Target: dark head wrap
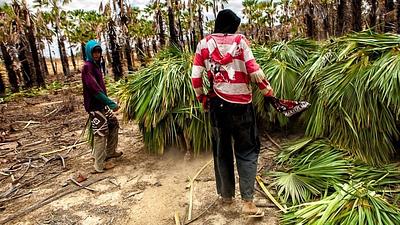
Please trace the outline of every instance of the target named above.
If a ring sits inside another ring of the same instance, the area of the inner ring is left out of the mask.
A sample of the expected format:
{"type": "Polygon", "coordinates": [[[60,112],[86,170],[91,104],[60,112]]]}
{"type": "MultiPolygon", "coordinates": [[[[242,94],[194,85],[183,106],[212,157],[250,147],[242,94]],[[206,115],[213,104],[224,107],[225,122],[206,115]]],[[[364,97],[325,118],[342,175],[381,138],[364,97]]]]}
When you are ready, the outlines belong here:
{"type": "Polygon", "coordinates": [[[215,27],[214,32],[215,33],[234,34],[237,31],[240,24],[241,20],[232,10],[228,9],[224,9],[218,13],[215,23],[215,27]]]}

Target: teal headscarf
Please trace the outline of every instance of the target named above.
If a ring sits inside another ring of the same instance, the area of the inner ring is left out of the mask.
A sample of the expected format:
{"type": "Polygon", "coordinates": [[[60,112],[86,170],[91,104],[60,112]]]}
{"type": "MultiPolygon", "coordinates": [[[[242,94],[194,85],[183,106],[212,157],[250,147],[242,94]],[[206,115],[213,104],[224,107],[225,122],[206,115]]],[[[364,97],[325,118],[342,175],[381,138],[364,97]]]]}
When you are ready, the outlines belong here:
{"type": "Polygon", "coordinates": [[[99,42],[95,40],[91,40],[89,41],[88,41],[85,47],[86,61],[90,61],[95,63],[95,62],[92,55],[93,49],[96,47],[100,47],[101,49],[101,46],[99,42]]]}

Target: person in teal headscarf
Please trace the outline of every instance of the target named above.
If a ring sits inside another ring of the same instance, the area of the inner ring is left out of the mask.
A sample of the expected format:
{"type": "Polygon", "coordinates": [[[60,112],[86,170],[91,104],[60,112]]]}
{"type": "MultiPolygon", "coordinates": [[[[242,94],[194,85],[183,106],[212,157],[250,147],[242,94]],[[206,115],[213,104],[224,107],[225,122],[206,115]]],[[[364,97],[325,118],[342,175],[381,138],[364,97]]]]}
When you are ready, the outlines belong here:
{"type": "Polygon", "coordinates": [[[119,105],[108,97],[105,84],[101,70],[101,61],[102,49],[99,43],[94,40],[90,40],[85,47],[86,62],[84,64],[82,70],[83,93],[85,110],[89,113],[89,117],[94,135],[94,140],[92,152],[94,159],[94,172],[99,173],[103,172],[114,167],[114,165],[108,162],[106,163],[108,159],[120,157],[123,152],[116,152],[118,141],[118,134],[119,124],[117,119],[113,113],[119,109],[119,105]]]}

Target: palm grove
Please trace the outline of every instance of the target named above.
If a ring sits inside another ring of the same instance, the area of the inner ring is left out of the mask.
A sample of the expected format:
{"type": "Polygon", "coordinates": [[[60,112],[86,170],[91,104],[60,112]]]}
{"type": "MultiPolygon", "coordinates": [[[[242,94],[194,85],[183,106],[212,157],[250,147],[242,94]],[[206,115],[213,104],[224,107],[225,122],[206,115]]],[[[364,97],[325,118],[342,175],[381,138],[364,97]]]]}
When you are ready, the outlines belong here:
{"type": "MultiPolygon", "coordinates": [[[[244,0],[242,4],[245,21],[239,30],[252,40],[255,57],[273,86],[277,97],[291,99],[307,99],[313,106],[299,118],[291,121],[276,112],[264,109],[263,98],[258,91],[254,91],[254,105],[260,122],[271,129],[291,130],[299,125],[304,128],[304,138],[286,144],[276,157],[277,170],[265,175],[269,179],[278,199],[284,206],[282,220],[283,224],[400,224],[399,195],[400,170],[398,164],[392,163],[399,151],[400,125],[400,1],[386,0],[290,0],[272,1],[244,0]]],[[[108,1],[100,3],[98,11],[63,11],[69,1],[40,1],[36,0],[33,8],[28,8],[25,2],[14,1],[1,7],[0,44],[11,92],[17,92],[20,88],[43,87],[48,76],[46,60],[52,61],[51,51],[45,59],[44,46],[56,40],[63,69],[61,80],[67,80],[77,72],[82,55],[75,56],[73,49],[82,49],[87,40],[95,38],[103,40],[106,44],[105,57],[109,63],[116,82],[109,88],[121,103],[125,119],[138,121],[145,145],[150,152],[162,154],[166,146],[179,145],[188,151],[197,154],[210,148],[211,138],[210,122],[195,99],[190,80],[192,53],[198,41],[213,30],[213,21],[205,15],[216,15],[218,11],[228,5],[230,1],[204,0],[187,0],[152,1],[142,10],[124,1],[108,1]],[[66,49],[66,42],[73,48],[66,49]]],[[[1,79],[0,90],[4,93],[4,83],[1,79]]],[[[55,66],[51,66],[54,74],[58,74],[55,66]]]]}
{"type": "MultiPolygon", "coordinates": [[[[54,64],[51,51],[44,53],[45,45],[50,45],[55,39],[62,65],[62,73],[66,79],[77,71],[77,58],[73,55],[78,46],[83,46],[88,39],[96,38],[105,41],[107,50],[107,61],[110,62],[116,81],[124,74],[122,61],[130,72],[135,69],[136,60],[141,65],[145,64],[148,58],[169,42],[187,50],[193,50],[197,40],[203,38],[204,34],[212,30],[213,21],[204,16],[204,11],[208,11],[214,15],[228,3],[228,1],[211,0],[189,0],[151,1],[143,10],[133,6],[127,1],[106,1],[100,4],[98,11],[86,11],[82,10],[64,11],[65,7],[69,4],[71,0],[35,0],[32,6],[28,6],[26,1],[14,0],[9,4],[3,4],[0,9],[1,22],[0,27],[2,35],[0,40],[3,59],[6,69],[11,92],[17,92],[20,88],[43,87],[49,72],[44,55],[48,56],[53,74],[59,74],[54,64]],[[71,48],[66,49],[66,41],[71,48]],[[134,59],[135,54],[139,59],[134,59]]],[[[320,40],[368,28],[374,29],[379,32],[400,32],[399,17],[400,4],[396,1],[359,0],[323,1],[301,1],[293,0],[272,1],[244,0],[243,5],[243,13],[249,22],[242,26],[242,32],[251,36],[257,43],[261,43],[304,36],[320,40]]],[[[4,79],[0,79],[0,94],[5,92],[4,79]]]]}

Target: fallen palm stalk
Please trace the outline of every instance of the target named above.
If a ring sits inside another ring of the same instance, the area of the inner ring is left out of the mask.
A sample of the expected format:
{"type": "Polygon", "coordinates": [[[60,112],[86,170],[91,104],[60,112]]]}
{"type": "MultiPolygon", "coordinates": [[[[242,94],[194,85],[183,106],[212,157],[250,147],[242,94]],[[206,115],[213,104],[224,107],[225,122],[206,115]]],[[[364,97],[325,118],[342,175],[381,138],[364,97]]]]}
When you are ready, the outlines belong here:
{"type": "Polygon", "coordinates": [[[4,199],[0,199],[0,203],[2,203],[17,199],[31,194],[32,192],[30,189],[28,192],[18,195],[8,198],[4,199]]]}
{"type": "Polygon", "coordinates": [[[179,214],[177,211],[174,215],[175,224],[177,225],[181,225],[180,216],[179,218],[179,214]]]}
{"type": "Polygon", "coordinates": [[[100,177],[96,179],[91,181],[86,182],[80,186],[67,190],[65,189],[67,188],[63,188],[57,191],[53,194],[44,199],[37,203],[14,214],[11,215],[2,220],[0,220],[0,224],[4,224],[14,220],[21,217],[42,207],[65,196],[80,190],[88,186],[108,178],[109,177],[100,177]]]}
{"type": "Polygon", "coordinates": [[[77,144],[73,144],[73,145],[61,148],[61,149],[48,152],[40,153],[41,156],[51,155],[52,154],[60,152],[71,149],[75,148],[82,145],[86,144],[88,142],[84,141],[86,142],[82,142],[77,144]]]}
{"type": "Polygon", "coordinates": [[[92,192],[97,192],[97,190],[84,186],[80,183],[75,180],[76,179],[70,178],[70,182],[71,181],[78,186],[83,188],[92,192]]]}
{"type": "Polygon", "coordinates": [[[265,186],[260,176],[256,176],[256,179],[261,188],[268,197],[282,212],[287,213],[287,210],[275,199],[265,186]]]}
{"type": "Polygon", "coordinates": [[[187,218],[189,222],[192,218],[193,199],[193,195],[194,183],[196,179],[205,168],[213,162],[212,158],[211,160],[206,163],[195,175],[194,177],[189,179],[189,185],[188,185],[190,189],[189,198],[189,203],[188,214],[187,218]]]}
{"type": "Polygon", "coordinates": [[[211,207],[213,207],[218,200],[219,198],[217,197],[208,207],[197,216],[194,218],[190,220],[185,222],[184,224],[187,225],[195,221],[205,214],[211,207]]]}

